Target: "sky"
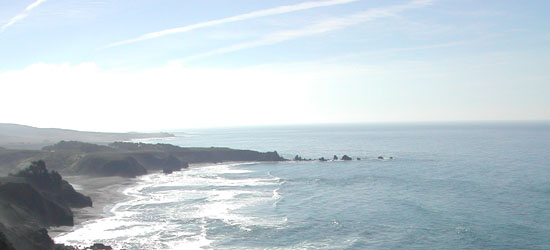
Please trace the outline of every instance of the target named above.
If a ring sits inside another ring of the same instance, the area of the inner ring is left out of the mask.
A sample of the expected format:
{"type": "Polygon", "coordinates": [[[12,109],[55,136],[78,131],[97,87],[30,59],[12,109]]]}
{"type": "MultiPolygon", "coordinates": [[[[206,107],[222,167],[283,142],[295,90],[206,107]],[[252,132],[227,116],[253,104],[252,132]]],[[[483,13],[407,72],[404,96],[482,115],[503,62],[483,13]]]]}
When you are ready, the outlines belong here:
{"type": "Polygon", "coordinates": [[[205,127],[338,123],[513,120],[550,120],[550,1],[466,0],[281,0],[275,1],[253,0],[174,0],[0,0],[0,122],[95,131],[145,131],[205,127]]]}

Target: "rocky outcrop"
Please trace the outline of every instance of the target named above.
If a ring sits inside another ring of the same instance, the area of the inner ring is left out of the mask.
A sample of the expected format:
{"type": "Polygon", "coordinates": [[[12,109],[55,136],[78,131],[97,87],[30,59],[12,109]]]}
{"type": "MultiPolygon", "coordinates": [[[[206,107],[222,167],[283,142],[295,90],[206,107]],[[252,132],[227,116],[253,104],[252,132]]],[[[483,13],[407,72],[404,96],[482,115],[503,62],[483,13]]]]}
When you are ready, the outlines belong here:
{"type": "MultiPolygon", "coordinates": [[[[312,161],[312,159],[308,158],[303,158],[299,155],[297,155],[294,157],[294,161],[312,161]]],[[[346,161],[350,161],[353,160],[352,158],[347,155],[343,155],[340,160],[346,161]]],[[[323,162],[328,161],[328,159],[321,157],[316,160],[323,162]]],[[[335,154],[332,160],[334,161],[338,161],[339,160],[337,156],[335,154]]],[[[358,161],[362,159],[361,158],[357,158],[358,161]]]]}
{"type": "Polygon", "coordinates": [[[15,249],[20,250],[53,249],[53,242],[48,235],[46,230],[37,223],[33,217],[24,210],[16,205],[6,201],[0,200],[0,235],[0,249],[7,249],[11,250],[15,249]]]}
{"type": "Polygon", "coordinates": [[[0,199],[15,205],[24,210],[37,219],[40,224],[44,226],[60,226],[64,225],[71,226],[73,225],[73,215],[69,207],[64,206],[49,199],[43,195],[29,184],[25,183],[18,183],[10,182],[0,184],[0,199]]]}
{"type": "Polygon", "coordinates": [[[10,243],[13,249],[24,250],[33,250],[38,249],[51,250],[55,248],[54,242],[49,236],[45,228],[52,226],[73,226],[73,215],[70,207],[92,206],[91,199],[79,193],[55,171],[48,171],[43,161],[36,161],[24,170],[10,176],[0,178],[0,249],[10,249],[10,243]]]}
{"type": "Polygon", "coordinates": [[[15,250],[15,249],[11,243],[12,242],[9,242],[5,235],[0,230],[0,249],[7,250],[15,250]]]}
{"type": "Polygon", "coordinates": [[[346,155],[342,156],[341,160],[347,161],[351,161],[352,159],[352,158],[346,155]]]}
{"type": "Polygon", "coordinates": [[[27,168],[22,170],[17,173],[12,175],[14,177],[19,177],[24,179],[26,183],[31,185],[52,200],[66,206],[79,208],[92,206],[91,198],[75,191],[73,187],[67,181],[63,180],[60,174],[55,171],[48,171],[44,161],[40,160],[34,162],[27,168]]]}
{"type": "MultiPolygon", "coordinates": [[[[0,223],[0,233],[4,235],[6,242],[5,242],[8,247],[7,249],[27,250],[54,250],[54,242],[49,236],[46,229],[40,227],[35,223],[30,220],[25,220],[23,219],[21,224],[13,225],[8,226],[0,223]],[[12,248],[10,249],[10,244],[12,248]]],[[[0,248],[2,250],[7,248],[0,248]]]]}
{"type": "Polygon", "coordinates": [[[35,219],[37,223],[43,226],[50,226],[73,225],[73,216],[70,207],[81,207],[92,206],[92,202],[90,198],[76,191],[67,181],[63,180],[60,174],[54,171],[47,171],[44,161],[35,161],[28,167],[15,174],[0,179],[0,200],[18,208],[13,211],[16,214],[24,213],[35,219]]]}

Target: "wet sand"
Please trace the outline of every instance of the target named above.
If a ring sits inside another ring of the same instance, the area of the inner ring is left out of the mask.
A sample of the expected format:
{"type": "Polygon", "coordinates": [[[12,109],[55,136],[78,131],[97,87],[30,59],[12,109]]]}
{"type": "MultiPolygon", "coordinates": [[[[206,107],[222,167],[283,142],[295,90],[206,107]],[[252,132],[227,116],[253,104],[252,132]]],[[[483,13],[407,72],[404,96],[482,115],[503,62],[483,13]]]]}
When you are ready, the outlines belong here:
{"type": "MultiPolygon", "coordinates": [[[[111,208],[116,204],[129,198],[131,198],[123,194],[123,191],[137,184],[139,180],[139,177],[135,178],[117,177],[101,177],[79,176],[62,176],[66,180],[79,192],[92,198],[93,207],[77,208],[72,208],[74,219],[74,226],[68,226],[52,227],[48,229],[48,233],[52,239],[63,233],[72,232],[75,228],[79,228],[83,223],[91,220],[104,218],[108,216],[111,208]]],[[[189,168],[213,165],[213,163],[196,163],[194,164],[190,164],[189,168]]],[[[149,172],[148,174],[158,173],[159,171],[149,172]]],[[[180,170],[185,172],[185,169],[180,170]]]]}
{"type": "Polygon", "coordinates": [[[74,188],[79,192],[91,197],[93,203],[93,207],[77,208],[72,208],[74,216],[74,226],[70,226],[52,227],[48,229],[49,236],[53,238],[62,233],[73,231],[74,228],[78,228],[82,223],[90,220],[103,218],[107,216],[109,211],[115,204],[124,200],[129,197],[123,194],[124,190],[134,185],[138,182],[139,178],[109,177],[70,176],[64,176],[63,178],[73,185],[74,188]]]}

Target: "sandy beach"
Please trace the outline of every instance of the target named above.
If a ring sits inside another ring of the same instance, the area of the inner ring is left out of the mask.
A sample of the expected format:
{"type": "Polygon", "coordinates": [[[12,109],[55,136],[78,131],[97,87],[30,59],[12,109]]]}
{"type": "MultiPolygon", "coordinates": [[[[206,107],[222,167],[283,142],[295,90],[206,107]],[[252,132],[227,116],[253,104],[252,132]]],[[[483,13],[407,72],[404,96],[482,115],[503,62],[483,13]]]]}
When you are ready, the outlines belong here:
{"type": "Polygon", "coordinates": [[[93,207],[77,208],[72,209],[74,216],[74,226],[69,226],[53,227],[48,230],[49,235],[53,238],[63,233],[69,232],[76,228],[80,227],[82,223],[90,220],[103,218],[107,216],[110,209],[113,205],[126,199],[129,197],[123,194],[124,190],[136,184],[139,180],[138,178],[110,177],[69,176],[64,177],[64,179],[71,183],[76,190],[92,198],[93,203],[93,207]]]}
{"type": "MultiPolygon", "coordinates": [[[[76,228],[80,227],[84,223],[91,220],[103,218],[109,216],[109,211],[115,204],[131,198],[123,193],[126,189],[135,185],[139,182],[139,178],[131,178],[112,176],[114,177],[101,177],[79,176],[64,176],[63,178],[69,182],[78,192],[91,197],[93,203],[93,207],[77,208],[72,208],[74,219],[74,226],[68,226],[52,227],[48,229],[48,234],[53,238],[61,234],[73,231],[76,228]]],[[[196,163],[189,165],[189,168],[194,168],[212,165],[214,163],[196,163]]],[[[159,170],[155,172],[150,172],[147,174],[152,174],[160,172],[159,170]]],[[[227,162],[230,163],[237,163],[235,162],[227,162]]],[[[185,169],[180,170],[185,172],[185,169]]]]}

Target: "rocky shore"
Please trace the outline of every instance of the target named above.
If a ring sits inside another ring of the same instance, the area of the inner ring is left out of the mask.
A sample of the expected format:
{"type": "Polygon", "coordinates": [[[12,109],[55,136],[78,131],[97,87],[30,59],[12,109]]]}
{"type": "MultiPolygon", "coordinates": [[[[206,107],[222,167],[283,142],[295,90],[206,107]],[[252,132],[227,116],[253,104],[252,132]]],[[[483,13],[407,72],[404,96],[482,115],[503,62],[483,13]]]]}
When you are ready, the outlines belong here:
{"type": "MultiPolygon", "coordinates": [[[[67,246],[60,244],[55,244],[51,237],[71,230],[73,225],[92,219],[97,219],[105,214],[105,207],[116,203],[126,198],[120,191],[136,182],[135,177],[153,172],[163,172],[167,174],[187,168],[192,164],[232,162],[285,161],[277,152],[262,152],[224,148],[185,148],[167,144],[154,144],[119,142],[103,145],[73,141],[62,141],[53,145],[44,147],[40,150],[24,150],[0,148],[0,174],[8,175],[0,178],[0,249],[16,249],[21,250],[42,249],[49,250],[112,249],[99,243],[92,246],[67,246]],[[76,188],[68,183],[77,184],[76,188]]],[[[352,161],[351,157],[344,155],[342,157],[334,156],[331,160],[352,161]]],[[[293,160],[300,161],[313,161],[297,155],[293,160]]],[[[331,161],[322,157],[317,161],[331,161]]]]}
{"type": "Polygon", "coordinates": [[[52,169],[64,175],[84,175],[100,177],[111,176],[134,177],[146,174],[150,171],[170,170],[175,171],[185,168],[192,163],[210,163],[234,161],[248,162],[253,161],[285,161],[277,152],[259,152],[255,151],[213,147],[205,148],[194,148],[180,147],[169,144],[153,144],[122,142],[117,142],[106,145],[100,145],[75,141],[62,141],[56,144],[44,147],[40,150],[0,149],[0,175],[6,175],[16,170],[23,169],[33,161],[42,160],[52,169]]]}
{"type": "Polygon", "coordinates": [[[32,249],[57,249],[53,241],[48,234],[46,228],[54,226],[74,226],[74,218],[71,208],[92,207],[92,199],[76,191],[71,184],[64,180],[58,172],[47,170],[44,161],[34,161],[28,167],[9,176],[0,178],[0,229],[2,244],[7,249],[17,249],[21,250],[32,249]]]}
{"type": "Polygon", "coordinates": [[[34,249],[53,250],[112,249],[99,243],[89,247],[56,245],[46,230],[52,229],[52,236],[69,229],[75,224],[74,210],[81,221],[94,218],[103,213],[104,206],[112,204],[124,198],[118,191],[126,185],[130,185],[135,182],[133,177],[157,171],[173,172],[186,168],[191,164],[236,161],[285,161],[276,151],[263,153],[249,150],[237,150],[226,148],[184,148],[166,144],[151,144],[118,142],[107,145],[101,145],[72,141],[62,141],[54,145],[47,146],[39,150],[0,149],[0,172],[8,176],[0,177],[0,249],[30,250],[34,249]],[[86,195],[79,192],[64,178],[62,174],[83,191],[86,195]]]}

